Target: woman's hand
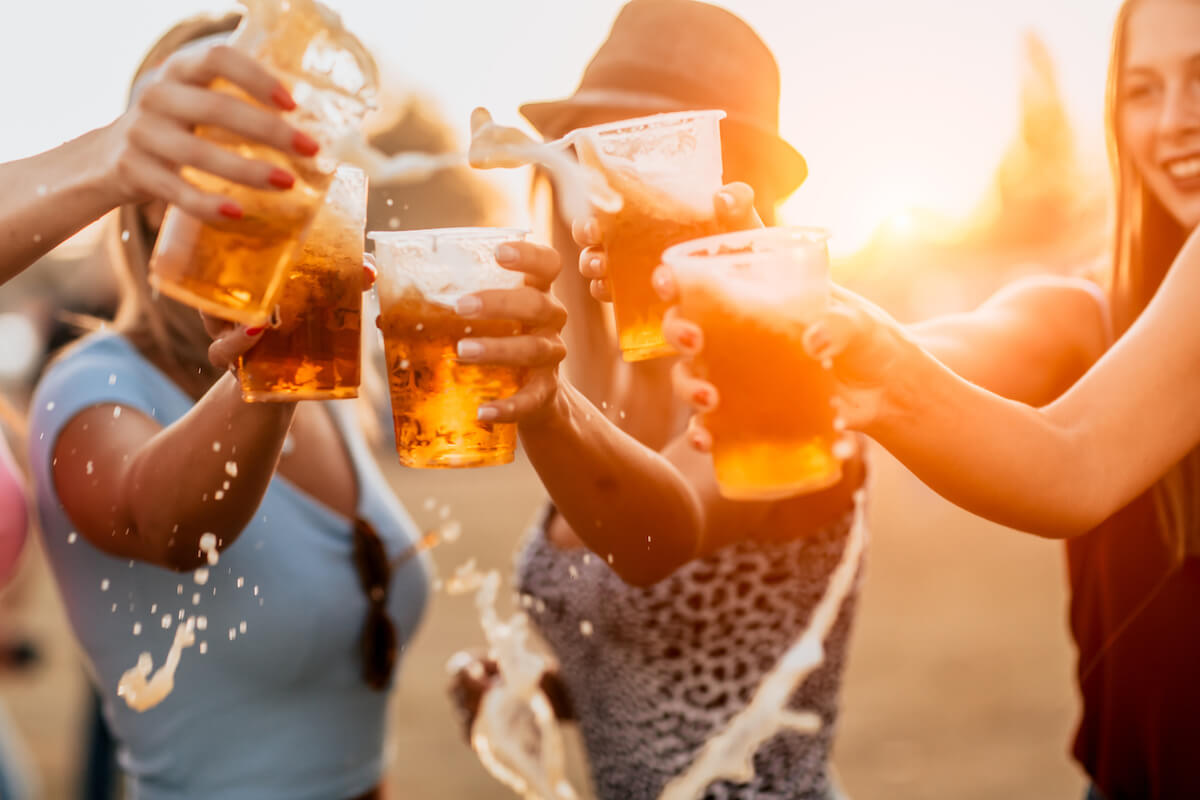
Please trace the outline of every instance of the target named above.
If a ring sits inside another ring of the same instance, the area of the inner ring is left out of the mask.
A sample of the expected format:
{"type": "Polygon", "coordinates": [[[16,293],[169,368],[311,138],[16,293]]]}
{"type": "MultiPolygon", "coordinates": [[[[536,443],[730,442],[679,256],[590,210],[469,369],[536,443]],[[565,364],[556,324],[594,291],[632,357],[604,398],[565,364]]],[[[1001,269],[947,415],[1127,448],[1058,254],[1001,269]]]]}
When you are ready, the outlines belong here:
{"type": "Polygon", "coordinates": [[[286,87],[251,56],[223,44],[203,48],[189,47],[179,51],[146,78],[127,112],[105,130],[107,182],[118,190],[114,205],[160,200],[178,206],[191,215],[204,220],[238,219],[244,210],[228,197],[203,192],[181,177],[179,167],[188,166],[255,189],[286,190],[294,185],[295,175],[277,164],[246,158],[197,135],[197,126],[215,127],[241,139],[263,144],[281,152],[283,164],[297,157],[310,157],[318,151],[318,142],[286,122],[280,112],[293,110],[297,106],[286,87]],[[209,87],[216,80],[228,82],[248,95],[248,100],[209,87]]]}
{"type": "Polygon", "coordinates": [[[482,291],[460,298],[457,309],[460,316],[467,318],[518,321],[526,333],[509,337],[467,338],[458,341],[458,357],[461,362],[529,368],[528,380],[516,395],[481,405],[477,417],[484,422],[515,422],[531,420],[549,407],[557,392],[557,364],[566,356],[561,331],[566,321],[565,309],[550,293],[550,287],[560,271],[560,258],[554,249],[532,243],[520,241],[501,244],[496,251],[497,262],[506,269],[524,273],[525,285],[515,289],[482,291]]]}
{"type": "MultiPolygon", "coordinates": [[[[883,311],[863,298],[840,287],[834,287],[830,306],[807,326],[801,342],[806,354],[815,359],[829,362],[836,381],[836,394],[832,400],[845,427],[870,433],[870,427],[885,414],[895,411],[897,403],[888,390],[897,385],[905,373],[905,368],[920,352],[919,346],[911,341],[903,327],[883,311]]],[[[711,450],[712,440],[703,418],[717,408],[719,400],[716,388],[700,377],[694,363],[704,348],[704,335],[699,326],[685,318],[678,307],[671,307],[664,317],[664,336],[683,356],[674,368],[672,377],[675,395],[694,409],[694,415],[689,422],[688,438],[694,448],[703,452],[711,450]]],[[[666,266],[659,266],[652,281],[658,293],[667,302],[677,302],[678,294],[672,274],[666,266]]]]}
{"type": "Polygon", "coordinates": [[[208,348],[208,356],[211,364],[219,370],[227,371],[236,370],[239,358],[256,345],[268,327],[264,326],[250,327],[207,315],[202,313],[205,330],[213,340],[208,348]]]}
{"type": "MultiPolygon", "coordinates": [[[[572,235],[575,241],[582,249],[579,260],[579,272],[590,281],[590,291],[595,299],[605,302],[612,302],[611,290],[607,277],[606,257],[602,244],[601,226],[596,218],[576,220],[572,226],[572,235]]],[[[763,227],[755,209],[753,188],[743,183],[732,183],[723,187],[713,198],[716,219],[722,231],[728,232],[763,227]]]]}

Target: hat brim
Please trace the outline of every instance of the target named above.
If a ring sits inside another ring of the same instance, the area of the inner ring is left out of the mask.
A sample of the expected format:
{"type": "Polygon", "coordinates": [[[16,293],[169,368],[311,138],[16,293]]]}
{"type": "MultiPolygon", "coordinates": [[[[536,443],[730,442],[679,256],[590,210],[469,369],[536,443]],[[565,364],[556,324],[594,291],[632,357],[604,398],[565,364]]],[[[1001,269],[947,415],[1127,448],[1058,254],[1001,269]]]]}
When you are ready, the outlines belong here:
{"type": "MultiPolygon", "coordinates": [[[[675,98],[653,93],[603,89],[585,89],[564,100],[530,103],[520,106],[519,112],[546,138],[557,138],[583,124],[593,124],[591,116],[600,111],[613,113],[616,120],[624,116],[639,116],[650,113],[697,110],[675,98]]],[[[755,140],[755,150],[771,168],[765,171],[777,198],[783,199],[803,183],[808,173],[806,161],[799,152],[775,132],[735,113],[728,113],[722,124],[736,126],[755,140]]]]}

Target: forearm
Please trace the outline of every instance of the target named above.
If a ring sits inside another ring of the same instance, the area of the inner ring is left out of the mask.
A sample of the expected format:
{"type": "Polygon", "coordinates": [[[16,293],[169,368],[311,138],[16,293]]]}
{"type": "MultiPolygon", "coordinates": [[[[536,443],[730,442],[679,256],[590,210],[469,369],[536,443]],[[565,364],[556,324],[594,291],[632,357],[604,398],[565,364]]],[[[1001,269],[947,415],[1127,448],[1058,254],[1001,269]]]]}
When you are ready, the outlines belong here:
{"type": "Polygon", "coordinates": [[[6,282],[63,241],[119,204],[119,196],[106,179],[104,172],[107,128],[88,133],[47,152],[25,159],[0,165],[0,183],[5,189],[0,195],[0,283],[6,282]]]}
{"type": "Polygon", "coordinates": [[[232,543],[254,516],[273,476],[296,406],[290,403],[243,403],[236,380],[226,373],[186,415],[151,439],[131,457],[123,485],[122,497],[134,530],[167,563],[185,568],[199,562],[198,541],[205,532],[215,533],[222,548],[232,543]]]}
{"type": "Polygon", "coordinates": [[[926,353],[910,358],[903,375],[889,389],[883,415],[866,431],[931,488],[960,507],[1005,525],[1052,538],[1064,538],[1084,532],[1105,518],[1110,510],[1102,495],[1105,486],[1094,459],[1089,457],[1088,437],[1083,428],[1063,423],[1043,410],[1001,398],[963,380],[926,353]]]}
{"type": "Polygon", "coordinates": [[[28,532],[28,518],[25,492],[15,466],[9,458],[0,431],[0,586],[10,576],[18,559],[28,532]]]}
{"type": "Polygon", "coordinates": [[[702,528],[700,503],[684,476],[664,458],[621,431],[588,403],[577,390],[563,383],[548,413],[520,425],[522,443],[554,504],[582,541],[601,558],[611,557],[611,565],[624,580],[634,585],[647,585],[663,578],[693,558],[699,547],[702,528]]]}

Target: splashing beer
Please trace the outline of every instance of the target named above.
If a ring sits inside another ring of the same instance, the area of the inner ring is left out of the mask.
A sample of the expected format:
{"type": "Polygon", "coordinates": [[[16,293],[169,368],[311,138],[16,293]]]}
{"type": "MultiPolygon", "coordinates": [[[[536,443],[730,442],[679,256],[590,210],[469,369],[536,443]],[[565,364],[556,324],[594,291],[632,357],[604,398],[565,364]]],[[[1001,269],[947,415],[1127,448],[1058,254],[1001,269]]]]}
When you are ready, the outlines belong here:
{"type": "Polygon", "coordinates": [[[826,488],[840,480],[843,444],[832,403],[834,379],[823,365],[807,356],[801,344],[808,318],[827,304],[830,290],[825,232],[813,229],[772,228],[710,237],[672,247],[664,255],[664,262],[673,269],[680,289],[682,313],[704,331],[704,347],[696,364],[699,374],[718,388],[718,408],[704,418],[713,438],[713,459],[720,491],[727,498],[745,500],[776,499],[826,488]]]}
{"type": "Polygon", "coordinates": [[[624,202],[616,212],[598,211],[620,345],[625,361],[640,361],[674,353],[662,335],[662,318],[666,308],[652,287],[651,276],[667,246],[718,233],[711,200],[720,187],[722,171],[719,126],[723,111],[666,114],[582,129],[565,137],[573,141],[581,162],[599,171],[624,202]]]}
{"type": "Polygon", "coordinates": [[[366,202],[366,179],[362,172],[350,167],[341,167],[297,259],[287,272],[287,280],[277,308],[278,325],[264,334],[260,342],[240,359],[238,372],[244,400],[253,401],[356,398],[360,381],[363,268],[363,242],[366,202]]]}
{"type": "Polygon", "coordinates": [[[515,394],[525,381],[526,369],[461,363],[456,353],[459,340],[469,337],[501,337],[521,334],[521,326],[516,321],[463,319],[453,309],[462,295],[484,289],[513,288],[522,284],[522,275],[501,269],[494,259],[494,248],[502,242],[523,238],[525,232],[507,229],[469,228],[426,231],[372,233],[380,274],[378,283],[381,311],[379,325],[383,333],[398,455],[402,465],[424,468],[475,467],[504,464],[513,461],[516,442],[516,425],[479,422],[476,412],[481,404],[515,394]]]}
{"type": "MultiPolygon", "coordinates": [[[[150,261],[152,285],[164,294],[213,315],[252,326],[266,323],[279,296],[287,269],[299,253],[300,244],[320,206],[337,164],[320,154],[315,158],[296,157],[246,140],[227,131],[203,126],[196,133],[245,158],[268,162],[295,175],[295,185],[281,192],[250,188],[192,168],[183,168],[181,175],[200,190],[229,197],[242,208],[242,218],[204,223],[173,206],[168,209],[150,261]]],[[[346,130],[357,127],[368,107],[366,102],[376,83],[375,64],[360,43],[344,29],[335,14],[312,0],[258,0],[247,4],[247,13],[228,43],[251,54],[286,82],[298,106],[288,119],[328,147],[346,130]]],[[[251,103],[257,102],[229,82],[217,80],[212,88],[251,103]]]]}

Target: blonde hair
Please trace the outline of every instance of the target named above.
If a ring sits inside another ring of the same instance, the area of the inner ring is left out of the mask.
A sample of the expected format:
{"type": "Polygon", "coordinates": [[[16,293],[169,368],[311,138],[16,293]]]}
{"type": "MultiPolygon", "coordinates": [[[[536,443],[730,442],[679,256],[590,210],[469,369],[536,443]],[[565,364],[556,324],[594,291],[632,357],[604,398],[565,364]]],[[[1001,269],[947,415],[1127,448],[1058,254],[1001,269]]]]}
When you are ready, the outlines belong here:
{"type": "MultiPolygon", "coordinates": [[[[180,365],[190,375],[200,375],[211,381],[218,373],[207,360],[207,349],[210,342],[194,309],[164,297],[153,295],[148,279],[150,253],[153,246],[153,233],[147,230],[140,208],[135,205],[126,205],[119,208],[108,224],[104,236],[105,253],[121,286],[121,302],[114,324],[115,328],[140,347],[155,351],[164,363],[180,365]]],[[[131,99],[138,81],[151,70],[159,66],[184,45],[209,36],[232,32],[241,20],[241,13],[234,12],[220,16],[203,15],[190,18],[174,26],[152,46],[135,73],[130,92],[131,99]]]]}
{"type": "MultiPolygon", "coordinates": [[[[1154,295],[1186,239],[1187,233],[1145,185],[1120,139],[1119,124],[1123,101],[1123,70],[1130,15],[1144,0],[1126,0],[1119,12],[1114,32],[1107,88],[1106,107],[1108,149],[1115,188],[1115,222],[1110,294],[1115,333],[1119,336],[1132,325],[1154,295]]],[[[1159,528],[1172,558],[1178,563],[1190,555],[1200,554],[1200,448],[1191,452],[1161,478],[1152,490],[1159,528]]]]}

